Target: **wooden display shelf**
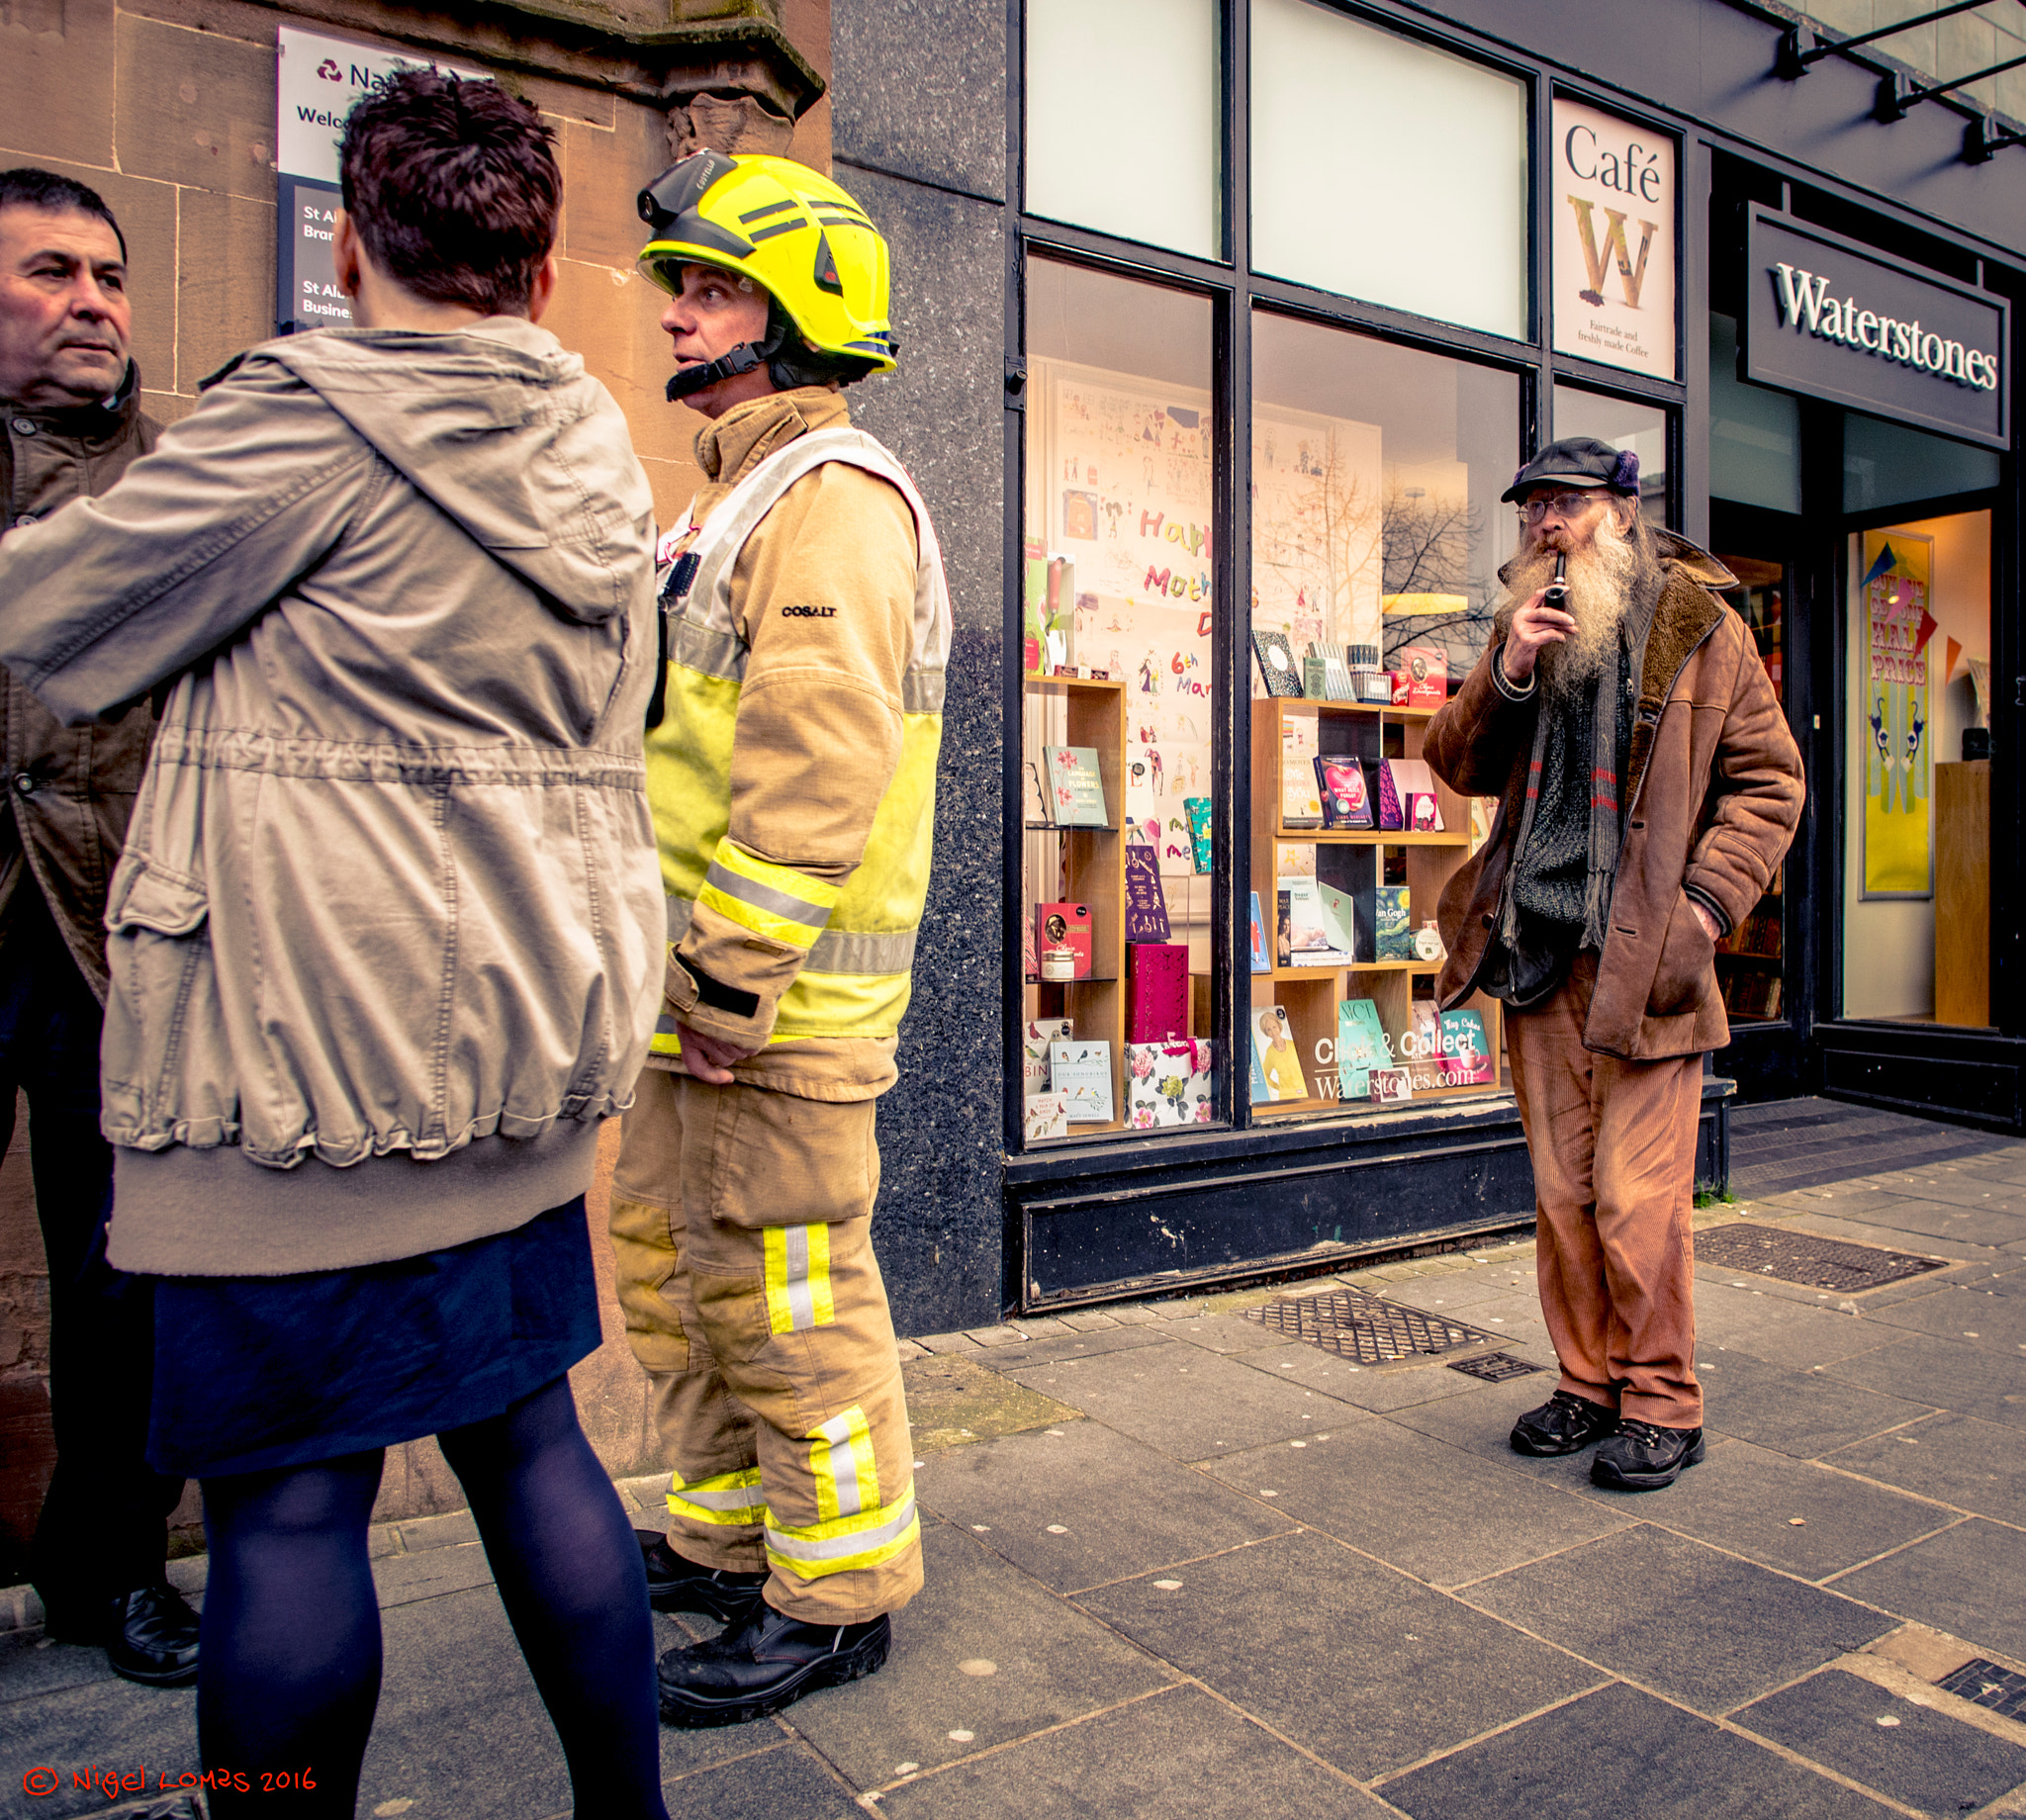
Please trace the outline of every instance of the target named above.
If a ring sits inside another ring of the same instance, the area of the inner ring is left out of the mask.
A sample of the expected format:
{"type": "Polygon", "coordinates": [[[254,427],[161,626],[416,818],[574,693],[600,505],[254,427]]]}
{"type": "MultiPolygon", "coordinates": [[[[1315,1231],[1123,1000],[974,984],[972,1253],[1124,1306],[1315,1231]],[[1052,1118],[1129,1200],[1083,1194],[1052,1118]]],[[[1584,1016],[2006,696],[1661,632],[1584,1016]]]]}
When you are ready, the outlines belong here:
{"type": "Polygon", "coordinates": [[[1303,844],[1376,846],[1468,847],[1468,832],[1386,830],[1361,830],[1319,828],[1295,828],[1280,826],[1270,830],[1276,842],[1289,845],[1303,844]]]}

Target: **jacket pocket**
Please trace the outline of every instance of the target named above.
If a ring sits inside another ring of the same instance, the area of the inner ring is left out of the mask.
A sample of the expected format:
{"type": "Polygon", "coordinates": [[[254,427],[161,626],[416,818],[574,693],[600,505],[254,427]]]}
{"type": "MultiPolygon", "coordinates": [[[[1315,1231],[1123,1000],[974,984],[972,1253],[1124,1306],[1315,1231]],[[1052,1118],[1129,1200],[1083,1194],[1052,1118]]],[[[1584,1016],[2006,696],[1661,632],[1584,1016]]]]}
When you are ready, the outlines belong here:
{"type": "Polygon", "coordinates": [[[208,893],[203,881],[130,851],[116,871],[106,914],[111,988],[101,1048],[106,1134],[113,1141],[154,1150],[174,1141],[203,1146],[229,1141],[237,1136],[237,1092],[224,1036],[210,933],[208,893]]]}
{"type": "Polygon", "coordinates": [[[1714,942],[1685,891],[1679,891],[1662,942],[1657,968],[1649,994],[1647,1012],[1652,1017],[1672,1016],[1693,1009],[1713,981],[1714,942]]]}

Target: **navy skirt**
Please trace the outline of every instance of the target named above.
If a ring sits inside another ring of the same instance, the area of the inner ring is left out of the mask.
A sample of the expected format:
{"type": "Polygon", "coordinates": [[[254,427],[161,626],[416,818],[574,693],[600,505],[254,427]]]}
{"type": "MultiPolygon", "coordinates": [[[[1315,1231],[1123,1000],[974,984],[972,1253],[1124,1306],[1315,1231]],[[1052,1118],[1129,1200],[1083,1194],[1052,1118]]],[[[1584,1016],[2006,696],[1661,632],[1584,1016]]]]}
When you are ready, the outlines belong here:
{"type": "Polygon", "coordinates": [[[154,1279],[154,1374],[147,1459],[158,1471],[196,1478],[297,1467],[438,1433],[495,1416],[563,1374],[600,1344],[600,1322],[584,1200],[581,1196],[507,1232],[419,1256],[356,1268],[279,1277],[159,1277],[154,1279]]]}

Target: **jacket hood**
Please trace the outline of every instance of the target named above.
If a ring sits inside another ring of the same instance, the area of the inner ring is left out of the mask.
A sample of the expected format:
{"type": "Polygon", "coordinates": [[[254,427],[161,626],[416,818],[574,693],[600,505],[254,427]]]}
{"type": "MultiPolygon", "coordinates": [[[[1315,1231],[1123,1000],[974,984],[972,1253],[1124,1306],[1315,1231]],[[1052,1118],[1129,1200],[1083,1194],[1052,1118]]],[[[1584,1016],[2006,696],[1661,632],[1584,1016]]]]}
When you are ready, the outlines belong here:
{"type": "Polygon", "coordinates": [[[495,316],[448,334],[389,329],[324,328],[267,343],[241,358],[273,361],[313,390],[389,463],[491,554],[544,593],[564,618],[598,624],[628,611],[652,555],[652,500],[631,447],[597,416],[605,392],[549,332],[522,318],[495,316]]]}
{"type": "MultiPolygon", "coordinates": [[[[1720,560],[1687,538],[1673,531],[1656,527],[1654,532],[1657,554],[1664,570],[1675,570],[1704,588],[1719,592],[1739,587],[1739,581],[1720,560]]],[[[1497,573],[1501,582],[1508,582],[1518,557],[1499,567],[1497,573]]],[[[1498,617],[1502,625],[1511,616],[1503,610],[1498,617]]]]}

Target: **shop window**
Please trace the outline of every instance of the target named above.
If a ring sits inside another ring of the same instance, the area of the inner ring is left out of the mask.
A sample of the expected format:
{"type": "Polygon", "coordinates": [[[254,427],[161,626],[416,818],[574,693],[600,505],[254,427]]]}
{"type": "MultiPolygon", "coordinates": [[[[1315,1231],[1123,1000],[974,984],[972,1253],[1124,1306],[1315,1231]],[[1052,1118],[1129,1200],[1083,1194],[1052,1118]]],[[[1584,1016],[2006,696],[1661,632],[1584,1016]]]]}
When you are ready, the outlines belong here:
{"type": "Polygon", "coordinates": [[[1989,1020],[1989,800],[1990,512],[1978,511],[1867,529],[1849,538],[1849,750],[1846,770],[1843,1016],[1980,1027],[1989,1020]]]}
{"type": "Polygon", "coordinates": [[[1519,339],[1527,335],[1528,115],[1526,86],[1517,79],[1351,19],[1312,0],[1251,0],[1251,225],[1253,265],[1262,272],[1407,312],[1519,339]]]}
{"type": "Polygon", "coordinates": [[[1218,1116],[1218,1069],[1209,1030],[1212,765],[1216,694],[1212,637],[1211,305],[1206,299],[1038,258],[1027,266],[1028,385],[1023,613],[1023,891],[1026,1131],[1030,1144],[1123,1129],[1155,1131],[1207,1124],[1218,1116]]]}
{"type": "Polygon", "coordinates": [[[1516,515],[1498,500],[1518,464],[1519,381],[1512,375],[1263,313],[1254,318],[1251,781],[1250,850],[1252,944],[1248,1065],[1254,1119],[1497,1092],[1502,1076],[1500,1007],[1481,995],[1452,1013],[1437,1013],[1432,992],[1442,954],[1434,923],[1438,891],[1484,837],[1491,805],[1457,796],[1426,771],[1421,744],[1430,714],[1483,649],[1501,589],[1495,571],[1517,542],[1516,515]]]}
{"type": "Polygon", "coordinates": [[[1202,257],[1219,256],[1222,115],[1218,0],[1030,0],[1026,13],[1026,207],[1029,213],[1202,257]]]}
{"type": "Polygon", "coordinates": [[[1736,318],[1713,313],[1709,316],[1709,472],[1711,497],[1789,513],[1800,512],[1799,421],[1797,401],[1790,395],[1743,382],[1737,377],[1739,351],[1736,318]]]}
{"type": "Polygon", "coordinates": [[[1853,411],[1843,413],[1843,506],[1846,511],[1864,511],[1915,500],[1940,499],[1996,487],[2000,478],[1998,453],[1853,411]]]}
{"type": "MultiPolygon", "coordinates": [[[[1786,869],[1784,864],[1754,909],[1716,944],[1717,976],[1728,1019],[1734,1024],[1777,1021],[1788,1017],[1785,943],[1786,869]]],[[[1786,646],[1790,575],[1782,563],[1726,551],[1718,556],[1739,584],[1724,595],[1751,631],[1776,696],[1786,710],[1786,646]]]]}
{"type": "Polygon", "coordinates": [[[1557,383],[1553,390],[1553,438],[1588,436],[1636,453],[1640,464],[1640,514],[1656,527],[1669,525],[1668,477],[1668,413],[1659,407],[1557,383]]]}

